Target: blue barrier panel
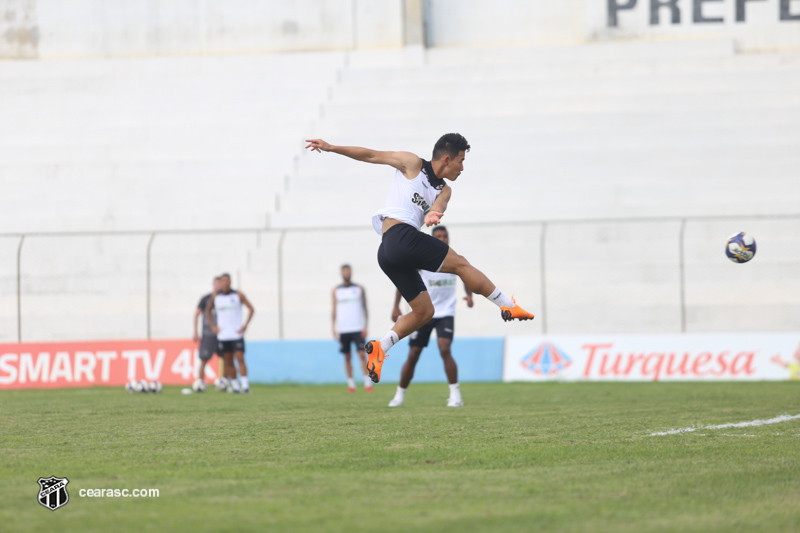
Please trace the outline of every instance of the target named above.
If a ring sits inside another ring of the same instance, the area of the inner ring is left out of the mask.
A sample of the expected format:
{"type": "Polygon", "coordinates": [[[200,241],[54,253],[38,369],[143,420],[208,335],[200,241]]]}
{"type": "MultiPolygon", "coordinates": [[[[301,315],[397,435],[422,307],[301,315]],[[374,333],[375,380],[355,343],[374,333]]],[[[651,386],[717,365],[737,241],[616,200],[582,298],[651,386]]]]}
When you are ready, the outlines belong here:
{"type": "MultiPolygon", "coordinates": [[[[343,357],[339,352],[339,343],[333,340],[286,340],[282,341],[246,341],[246,359],[250,382],[263,384],[286,383],[311,383],[315,384],[346,383],[343,357]]],[[[504,337],[470,338],[457,337],[452,344],[452,353],[458,365],[460,382],[502,382],[503,368],[504,337]]],[[[436,342],[433,337],[428,347],[424,350],[416,368],[414,382],[447,382],[436,342]]],[[[397,383],[408,352],[408,339],[404,339],[392,348],[383,368],[381,383],[397,383]]],[[[361,381],[358,370],[358,357],[355,352],[351,355],[354,368],[354,376],[357,382],[361,381]]]]}

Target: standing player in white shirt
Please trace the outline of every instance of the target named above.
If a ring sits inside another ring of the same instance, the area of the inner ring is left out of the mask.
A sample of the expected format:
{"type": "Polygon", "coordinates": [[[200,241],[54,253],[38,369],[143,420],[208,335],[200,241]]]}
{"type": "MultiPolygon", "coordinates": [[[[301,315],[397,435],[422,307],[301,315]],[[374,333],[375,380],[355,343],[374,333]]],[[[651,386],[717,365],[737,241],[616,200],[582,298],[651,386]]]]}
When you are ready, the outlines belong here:
{"type": "MultiPolygon", "coordinates": [[[[454,333],[454,315],[457,302],[456,285],[458,278],[455,274],[438,273],[421,270],[420,274],[426,285],[435,309],[433,319],[409,336],[409,352],[407,360],[402,368],[400,381],[395,397],[389,402],[389,407],[396,407],[403,404],[406,391],[414,375],[415,367],[423,350],[428,344],[433,329],[437,331],[437,342],[449,384],[450,392],[447,407],[459,407],[463,405],[458,379],[457,365],[451,354],[451,346],[454,333]]],[[[449,235],[445,226],[437,226],[432,233],[433,237],[449,245],[449,235]]],[[[401,293],[397,291],[391,320],[396,321],[401,315],[399,304],[401,293]]],[[[468,307],[473,307],[472,292],[465,286],[466,295],[465,299],[468,307]]]]}
{"type": "Polygon", "coordinates": [[[243,336],[254,314],[254,308],[244,294],[231,288],[230,274],[221,274],[220,279],[220,291],[214,292],[206,309],[206,316],[218,341],[218,353],[224,358],[226,375],[232,386],[232,392],[250,393],[247,369],[244,359],[245,344],[243,336]],[[249,313],[247,320],[243,322],[242,305],[248,307],[249,313]],[[238,364],[239,380],[236,379],[236,368],[234,364],[234,358],[238,364]],[[212,312],[215,308],[216,318],[212,317],[212,312]],[[238,383],[241,382],[241,391],[238,383]]]}
{"type": "MultiPolygon", "coordinates": [[[[420,231],[423,224],[427,226],[438,225],[446,210],[453,190],[444,180],[455,182],[464,169],[465,154],[471,148],[466,139],[458,133],[447,133],[435,143],[431,160],[427,161],[410,152],[378,151],[360,147],[335,146],[320,139],[309,139],[306,148],[320,152],[334,152],[358,161],[391,166],[396,169],[385,207],[376,212],[373,218],[373,227],[382,239],[378,252],[378,263],[409,304],[411,312],[401,317],[380,341],[370,341],[364,346],[368,357],[367,369],[373,382],[379,382],[383,363],[389,349],[401,339],[409,335],[430,321],[434,313],[433,305],[418,270],[457,274],[473,293],[484,296],[499,307],[503,321],[534,319],[534,315],[521,308],[513,299],[493,284],[489,278],[446,244],[420,231]]],[[[494,194],[499,181],[483,181],[487,195],[494,194]]]]}
{"type": "Polygon", "coordinates": [[[367,332],[367,308],[365,292],[363,288],[351,281],[352,270],[350,266],[346,264],[341,267],[342,284],[333,289],[332,327],[334,338],[340,341],[340,350],[344,357],[348,384],[348,392],[355,392],[356,388],[353,373],[351,359],[351,345],[355,343],[358,355],[361,362],[360,367],[364,376],[364,386],[366,392],[373,392],[370,378],[366,370],[366,358],[364,348],[364,342],[367,332]]]}

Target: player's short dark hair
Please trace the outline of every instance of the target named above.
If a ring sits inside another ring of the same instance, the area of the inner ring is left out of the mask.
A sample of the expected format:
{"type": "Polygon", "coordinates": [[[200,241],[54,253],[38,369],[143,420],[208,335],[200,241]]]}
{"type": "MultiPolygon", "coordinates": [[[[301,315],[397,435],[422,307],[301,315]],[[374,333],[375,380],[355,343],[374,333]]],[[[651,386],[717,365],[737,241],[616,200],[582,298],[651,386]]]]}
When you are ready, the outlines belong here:
{"type": "Polygon", "coordinates": [[[342,264],[341,267],[341,269],[347,268],[351,268],[350,264],[342,264]]]}
{"type": "Polygon", "coordinates": [[[442,225],[441,225],[434,227],[432,231],[432,234],[438,231],[443,231],[449,234],[449,233],[446,227],[442,225]]]}
{"type": "Polygon", "coordinates": [[[221,278],[226,277],[231,278],[230,274],[226,273],[222,273],[219,277],[219,279],[223,279],[221,278]]]}
{"type": "Polygon", "coordinates": [[[216,276],[213,281],[218,281],[220,280],[222,276],[216,276]]]}
{"type": "Polygon", "coordinates": [[[470,151],[470,146],[467,140],[461,134],[455,133],[449,133],[442,136],[436,143],[433,150],[432,160],[438,160],[446,155],[450,155],[453,158],[457,157],[460,151],[470,151]]]}

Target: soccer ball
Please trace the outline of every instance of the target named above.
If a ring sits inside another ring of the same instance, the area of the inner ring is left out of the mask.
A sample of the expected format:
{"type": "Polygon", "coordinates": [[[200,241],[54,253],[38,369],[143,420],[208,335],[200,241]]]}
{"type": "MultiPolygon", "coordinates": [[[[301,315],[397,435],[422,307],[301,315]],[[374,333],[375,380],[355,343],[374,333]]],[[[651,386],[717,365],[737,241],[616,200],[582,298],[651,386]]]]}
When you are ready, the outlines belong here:
{"type": "Polygon", "coordinates": [[[149,383],[149,392],[155,393],[159,393],[162,392],[162,384],[157,381],[153,381],[149,383]]]}
{"type": "Polygon", "coordinates": [[[215,390],[219,392],[223,392],[227,391],[230,385],[229,384],[228,380],[225,378],[219,377],[221,378],[217,378],[214,382],[214,386],[215,390]]]}
{"type": "Polygon", "coordinates": [[[205,384],[202,380],[198,379],[193,382],[192,386],[192,390],[197,393],[204,392],[206,388],[205,384]]]}
{"type": "Polygon", "coordinates": [[[134,380],[129,380],[125,385],[125,389],[128,393],[132,393],[137,392],[136,388],[138,383],[134,380]]]}
{"type": "Polygon", "coordinates": [[[744,232],[740,232],[729,237],[726,244],[726,256],[732,261],[736,263],[745,263],[751,260],[756,253],[756,243],[753,236],[744,232]]]}
{"type": "Polygon", "coordinates": [[[146,393],[150,392],[150,386],[149,382],[145,380],[142,380],[138,382],[137,383],[136,391],[142,393],[146,393]]]}

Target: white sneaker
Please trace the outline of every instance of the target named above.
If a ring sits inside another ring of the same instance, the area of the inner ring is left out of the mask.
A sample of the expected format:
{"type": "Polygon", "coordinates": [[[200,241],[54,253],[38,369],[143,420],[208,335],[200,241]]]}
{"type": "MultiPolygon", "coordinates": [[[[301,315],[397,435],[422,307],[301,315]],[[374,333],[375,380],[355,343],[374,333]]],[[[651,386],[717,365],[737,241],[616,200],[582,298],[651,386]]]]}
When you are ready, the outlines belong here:
{"type": "Polygon", "coordinates": [[[401,398],[395,397],[389,402],[388,406],[391,407],[397,407],[402,405],[404,401],[404,398],[401,398]]]}
{"type": "Polygon", "coordinates": [[[448,399],[447,406],[450,407],[458,407],[463,406],[463,402],[461,398],[452,398],[452,397],[448,399]]]}

